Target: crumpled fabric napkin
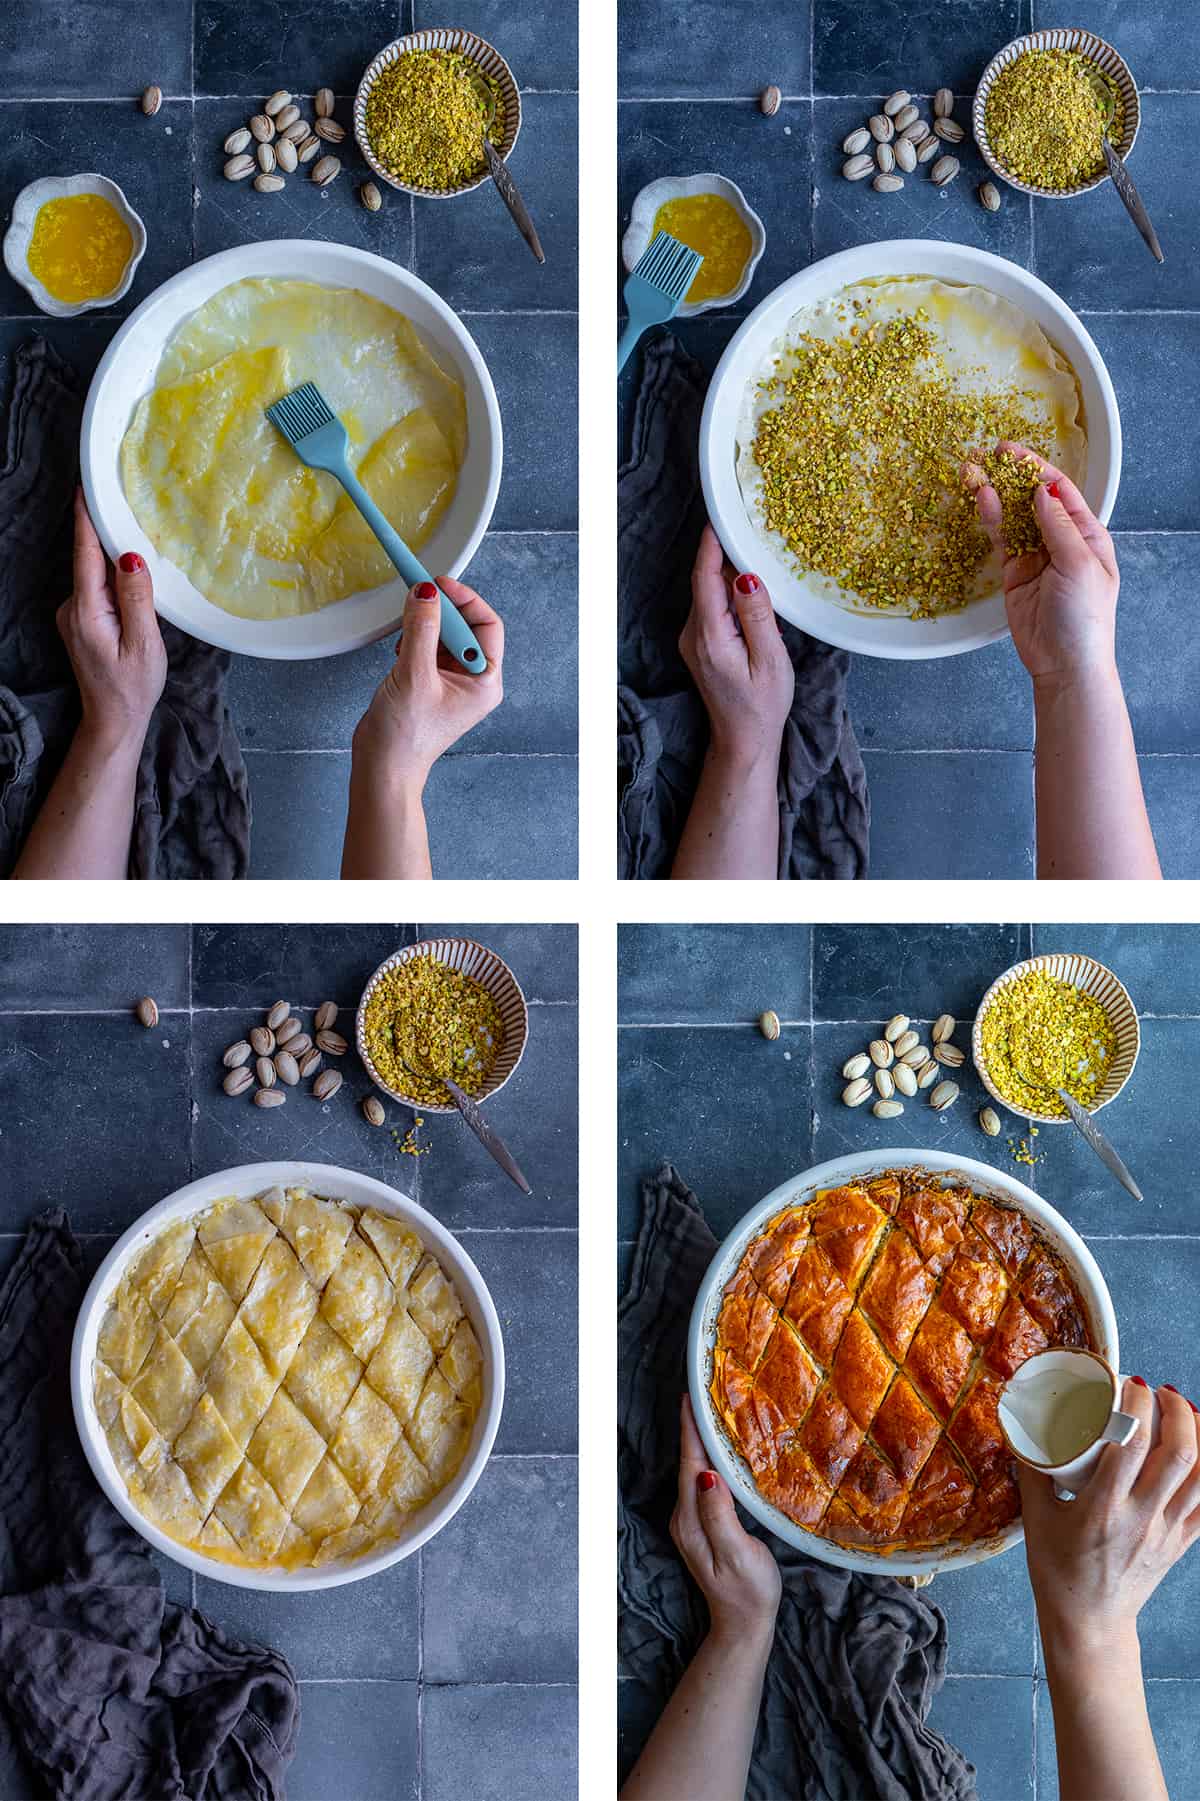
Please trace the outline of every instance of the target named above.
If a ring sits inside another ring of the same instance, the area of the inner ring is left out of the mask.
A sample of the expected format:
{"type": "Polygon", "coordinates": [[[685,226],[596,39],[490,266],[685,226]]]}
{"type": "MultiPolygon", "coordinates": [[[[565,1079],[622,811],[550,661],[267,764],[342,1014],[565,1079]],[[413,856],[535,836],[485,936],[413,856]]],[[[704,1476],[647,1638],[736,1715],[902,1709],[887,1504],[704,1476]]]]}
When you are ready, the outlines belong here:
{"type": "Polygon", "coordinates": [[[35,1218],[0,1292],[0,1646],[0,1768],[27,1769],[30,1797],[79,1801],[281,1801],[299,1727],[299,1696],[294,1674],[282,1655],[230,1639],[201,1612],[168,1602],[145,1544],[104,1498],[87,1465],[75,1428],[69,1389],[69,1357],[74,1322],[86,1286],[81,1253],[61,1208],[35,1218]]]}
{"type": "MultiPolygon", "coordinates": [[[[769,1542],[782,1571],[784,1587],[747,1788],[748,1801],[977,1801],[974,1768],[924,1721],[947,1671],[947,1628],[939,1607],[894,1579],[838,1570],[785,1545],[743,1517],[743,1523],[769,1542]]],[[[643,1214],[628,1291],[620,1306],[618,1330],[618,1471],[620,1484],[618,1571],[620,1673],[645,1685],[660,1712],[707,1629],[707,1607],[669,1538],[668,1525],[677,1490],[680,1397],[687,1384],[685,1358],[688,1324],[697,1289],[717,1247],[694,1195],[669,1163],[643,1185],[643,1214]]]]}
{"type": "MultiPolygon", "coordinates": [[[[72,586],[73,503],[83,398],[77,376],[45,339],[35,336],[17,350],[0,476],[0,877],[11,873],[80,718],[77,687],[54,618],[72,586]]],[[[138,771],[129,876],[138,879],[234,879],[246,876],[249,861],[250,805],[246,769],[224,693],[230,653],[199,642],[160,619],[169,665],[166,686],[147,731],[138,771]]]]}
{"type": "MultiPolygon", "coordinates": [[[[620,471],[618,487],[618,581],[619,639],[618,756],[620,776],[618,843],[620,879],[656,879],[668,876],[698,780],[709,734],[706,712],[677,648],[690,605],[690,572],[706,518],[698,469],[699,428],[707,380],[701,368],[669,333],[646,346],[629,462],[620,471]]],[[[849,655],[781,621],[783,637],[795,671],[797,689],[785,731],[779,771],[780,879],[855,879],[868,874],[870,812],[866,774],[846,705],[849,655]]]]}

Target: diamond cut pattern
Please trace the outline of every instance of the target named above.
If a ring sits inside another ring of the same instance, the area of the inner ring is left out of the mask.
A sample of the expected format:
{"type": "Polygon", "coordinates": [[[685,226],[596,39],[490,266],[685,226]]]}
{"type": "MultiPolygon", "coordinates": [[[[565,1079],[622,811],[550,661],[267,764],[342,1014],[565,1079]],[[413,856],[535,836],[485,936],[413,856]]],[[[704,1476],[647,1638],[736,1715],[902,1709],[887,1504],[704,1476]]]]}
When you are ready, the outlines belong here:
{"type": "Polygon", "coordinates": [[[461,1463],[482,1398],[482,1352],[451,1283],[415,1233],[395,1219],[296,1190],[272,1189],[253,1200],[231,1198],[165,1230],[136,1257],[114,1292],[99,1329],[94,1379],[96,1406],[117,1466],[138,1508],[178,1542],[248,1565],[298,1567],[361,1554],[402,1531],[407,1517],[443,1487],[461,1463]]]}
{"type": "MultiPolygon", "coordinates": [[[[921,1171],[899,1170],[819,1195],[776,1216],[747,1248],[724,1293],[713,1349],[712,1401],[762,1493],[798,1524],[843,1544],[914,1549],[982,1537],[1010,1523],[1020,1508],[995,1410],[1002,1381],[1025,1357],[1049,1343],[1090,1344],[1086,1316],[1066,1268],[1025,1216],[959,1188],[940,1189],[921,1171]]],[[[427,1383],[421,1406],[434,1403],[427,1383]]]]}

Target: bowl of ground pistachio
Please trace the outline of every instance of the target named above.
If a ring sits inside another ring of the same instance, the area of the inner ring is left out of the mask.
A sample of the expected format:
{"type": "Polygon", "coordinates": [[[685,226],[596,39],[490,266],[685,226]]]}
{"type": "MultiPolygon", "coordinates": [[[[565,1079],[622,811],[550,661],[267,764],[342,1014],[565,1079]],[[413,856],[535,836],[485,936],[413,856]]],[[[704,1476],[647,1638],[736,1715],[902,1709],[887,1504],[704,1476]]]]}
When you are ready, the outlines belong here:
{"type": "Polygon", "coordinates": [[[1114,1101],[1131,1076],[1141,1045],[1137,1012],[1125,987],[1109,969],[1084,953],[1054,953],[1037,956],[1010,967],[989,987],[980,1004],[973,1027],[971,1053],[983,1084],[999,1105],[1027,1120],[1053,1124],[1069,1123],[1069,1115],[1056,1090],[1065,1089],[1087,1112],[1094,1112],[1114,1101]]]}
{"type": "Polygon", "coordinates": [[[973,132],[984,159],[995,174],[1021,191],[1045,198],[1067,198],[1090,191],[1108,177],[1102,141],[1106,134],[1117,156],[1124,161],[1132,150],[1140,122],[1139,92],[1126,63],[1111,45],[1088,31],[1057,28],[1030,33],[1010,43],[989,62],[978,86],[972,108],[973,132]]]}
{"type": "Polygon", "coordinates": [[[503,1087],[519,1065],[528,1036],[528,1015],[524,995],[513,973],[496,954],[471,939],[444,937],[422,940],[391,955],[371,976],[360,1001],[356,1023],[357,1050],[370,1077],[385,1094],[422,1112],[454,1113],[457,1109],[441,1077],[448,1077],[472,1099],[481,1102],[503,1087]]]}
{"type": "Polygon", "coordinates": [[[1016,263],[970,246],[920,238],[867,243],[815,262],[779,285],[742,323],[721,358],[707,392],[700,430],[700,468],[706,506],[730,562],[761,577],[780,616],[818,638],[861,654],[910,660],[955,655],[1006,637],[1002,556],[980,527],[973,490],[981,467],[1002,498],[1004,542],[1015,555],[1040,543],[1031,496],[1043,468],[1004,447],[1021,446],[1074,480],[1097,516],[1106,522],[1115,502],[1121,466],[1121,426],[1112,382],[1085,324],[1051,289],[1016,263]]]}
{"type": "Polygon", "coordinates": [[[360,82],[353,105],[354,136],[373,172],[394,187],[417,196],[446,199],[470,192],[487,178],[489,170],[483,142],[485,134],[502,159],[508,159],[522,125],[519,91],[507,62],[491,44],[468,30],[441,28],[415,32],[391,42],[371,61],[360,82]]]}

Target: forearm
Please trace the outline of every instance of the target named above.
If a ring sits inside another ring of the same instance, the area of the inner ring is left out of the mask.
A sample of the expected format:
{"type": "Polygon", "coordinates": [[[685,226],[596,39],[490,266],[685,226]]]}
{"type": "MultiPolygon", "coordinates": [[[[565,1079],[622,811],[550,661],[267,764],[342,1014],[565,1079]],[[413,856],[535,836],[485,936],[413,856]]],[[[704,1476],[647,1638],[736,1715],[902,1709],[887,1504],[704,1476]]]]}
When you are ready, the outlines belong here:
{"type": "Polygon", "coordinates": [[[1042,1633],[1054,1717],[1060,1801],[1169,1801],[1148,1716],[1136,1628],[1131,1626],[1118,1641],[1091,1643],[1070,1631],[1042,1633]]]}
{"type": "Polygon", "coordinates": [[[1161,873],[1146,810],[1131,726],[1116,669],[1106,676],[1074,682],[1034,683],[1036,726],[1036,791],[1038,876],[1045,879],[1160,879],[1161,873]]]}
{"type": "Polygon", "coordinates": [[[672,879],[776,879],[778,872],[779,838],[778,781],[779,747],[777,743],[750,756],[727,752],[710,744],[672,870],[672,879]]]}
{"type": "Polygon", "coordinates": [[[79,727],[13,872],[14,879],[126,879],[134,813],[137,773],[144,733],[110,734],[83,723],[79,727]]]}
{"type": "Polygon", "coordinates": [[[682,1678],[623,1789],[622,1801],[743,1801],[773,1629],[771,1625],[756,1634],[726,1642],[711,1631],[682,1678]]]}
{"type": "Polygon", "coordinates": [[[424,781],[391,768],[386,754],[356,744],[352,756],[350,791],[341,873],[343,879],[382,880],[430,879],[432,872],[423,802],[424,781]]]}

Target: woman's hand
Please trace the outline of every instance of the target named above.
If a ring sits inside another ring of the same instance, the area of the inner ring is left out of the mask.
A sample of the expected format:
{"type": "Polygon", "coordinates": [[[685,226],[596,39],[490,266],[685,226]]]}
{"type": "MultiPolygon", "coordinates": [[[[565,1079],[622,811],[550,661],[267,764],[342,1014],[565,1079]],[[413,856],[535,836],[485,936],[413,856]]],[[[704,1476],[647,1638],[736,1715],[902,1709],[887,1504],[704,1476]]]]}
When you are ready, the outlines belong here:
{"type": "Polygon", "coordinates": [[[794,694],[794,672],[766,589],[757,576],[748,573],[736,576],[726,561],[712,525],[705,526],[692,575],[692,608],[680,639],[680,652],[700,691],[709,716],[713,749],[723,758],[740,765],[751,765],[765,757],[777,768],[780,743],[794,694]]]}
{"type": "Polygon", "coordinates": [[[1039,465],[1043,479],[1032,500],[1045,547],[1014,557],[1005,553],[1001,529],[1001,503],[994,487],[985,483],[974,491],[979,515],[993,545],[1005,556],[1003,577],[1008,621],[1019,656],[1036,685],[1067,685],[1115,676],[1115,618],[1120,576],[1110,534],[1092,513],[1075,485],[1066,475],[1021,445],[1005,441],[998,448],[1020,458],[1030,457],[1039,465]]]}
{"type": "Polygon", "coordinates": [[[1165,1575],[1200,1536],[1200,1414],[1169,1385],[1157,1390],[1161,1420],[1152,1444],[1153,1393],[1136,1377],[1125,1383],[1121,1408],[1140,1420],[1138,1432],[1129,1446],[1105,1445],[1091,1479],[1073,1501],[1057,1501],[1051,1478],[1018,1465],[1027,1556],[1043,1637],[1075,1646],[1108,1647],[1135,1633],[1136,1615],[1165,1575]]]}
{"type": "Polygon", "coordinates": [[[485,673],[466,674],[439,646],[440,597],[432,582],[419,584],[408,593],[395,661],[355,732],[355,756],[368,752],[393,781],[420,792],[436,759],[501,703],[504,630],[500,619],[475,591],[446,576],[440,585],[474,631],[487,657],[485,673]]]}
{"type": "Polygon", "coordinates": [[[689,1399],[685,1394],[681,1408],[681,1445],[678,1499],[670,1524],[671,1537],[708,1603],[713,1635],[728,1642],[771,1637],[782,1589],[779,1568],[768,1546],[742,1529],[728,1486],[707,1464],[689,1399]]]}
{"type": "Polygon", "coordinates": [[[86,509],[81,488],[75,494],[74,590],[57,612],[57,625],[69,655],[81,695],[84,727],[90,737],[108,746],[136,743],[139,753],[149,720],[166,682],[167,658],[154,607],[152,580],[143,559],[134,552],[125,553],[111,571],[86,509]]]}

